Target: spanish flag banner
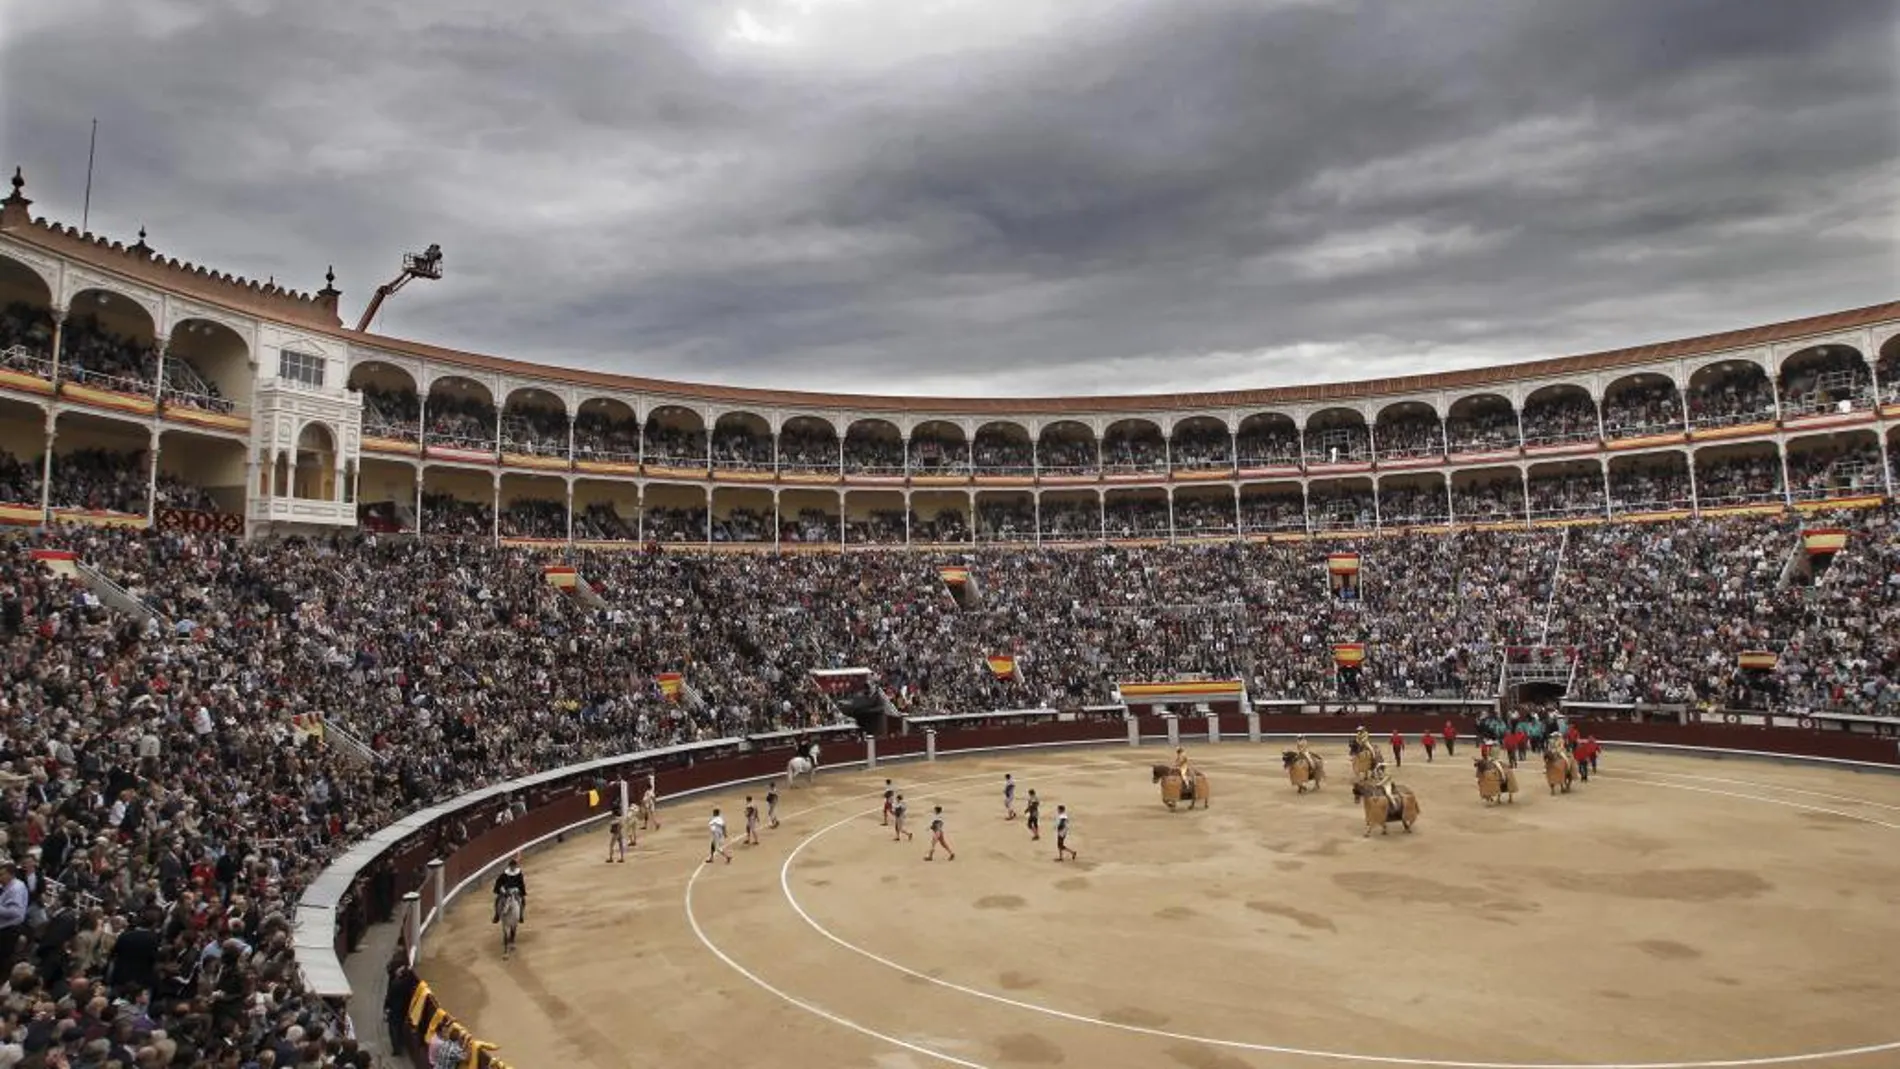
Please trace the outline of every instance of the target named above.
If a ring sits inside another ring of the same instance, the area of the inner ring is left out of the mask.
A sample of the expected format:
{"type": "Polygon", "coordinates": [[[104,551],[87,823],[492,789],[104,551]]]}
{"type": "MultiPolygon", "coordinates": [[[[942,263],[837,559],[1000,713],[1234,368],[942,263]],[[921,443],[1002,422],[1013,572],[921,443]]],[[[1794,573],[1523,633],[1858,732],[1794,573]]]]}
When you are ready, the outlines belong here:
{"type": "Polygon", "coordinates": [[[1333,645],[1333,655],[1336,665],[1343,667],[1357,667],[1365,660],[1367,653],[1367,646],[1362,643],[1341,643],[1333,645]]]}
{"type": "Polygon", "coordinates": [[[1811,555],[1824,555],[1838,552],[1846,547],[1849,532],[1844,529],[1834,528],[1811,528],[1803,530],[1802,537],[1806,551],[1811,555]]]}
{"type": "Polygon", "coordinates": [[[544,577],[549,586],[564,590],[572,590],[578,583],[579,579],[577,571],[573,567],[551,565],[544,568],[544,577]]]}
{"type": "Polygon", "coordinates": [[[590,789],[588,792],[588,804],[591,809],[600,806],[600,794],[598,790],[590,789]]]}
{"type": "Polygon", "coordinates": [[[1778,656],[1774,651],[1754,650],[1747,650],[1739,653],[1737,659],[1738,667],[1745,670],[1758,671],[1772,670],[1778,665],[1778,656]]]}
{"type": "Polygon", "coordinates": [[[940,569],[940,577],[945,584],[955,587],[967,583],[969,576],[968,568],[956,566],[947,566],[940,569]]]}
{"type": "Polygon", "coordinates": [[[1361,564],[1360,555],[1352,552],[1328,554],[1327,565],[1329,574],[1338,576],[1353,575],[1359,572],[1361,564]]]}
{"type": "Polygon", "coordinates": [[[992,655],[986,659],[989,669],[997,679],[1011,679],[1016,677],[1016,661],[1014,655],[992,655]]]}
{"type": "Polygon", "coordinates": [[[683,686],[683,674],[678,672],[666,672],[656,675],[656,681],[665,697],[669,700],[677,701],[681,695],[683,686]]]}
{"type": "Polygon", "coordinates": [[[418,978],[407,1012],[407,1020],[411,1027],[420,1027],[425,1006],[430,997],[431,993],[427,983],[418,978]]]}

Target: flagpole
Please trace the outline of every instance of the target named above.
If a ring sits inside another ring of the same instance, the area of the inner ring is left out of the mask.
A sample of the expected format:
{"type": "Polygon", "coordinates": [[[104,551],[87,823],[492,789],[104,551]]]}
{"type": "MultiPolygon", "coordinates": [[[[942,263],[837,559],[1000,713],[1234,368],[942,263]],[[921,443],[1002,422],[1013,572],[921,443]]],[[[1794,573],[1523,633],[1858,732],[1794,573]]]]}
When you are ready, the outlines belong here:
{"type": "Polygon", "coordinates": [[[82,233],[89,233],[89,212],[93,178],[94,164],[96,156],[96,144],[98,123],[95,117],[91,125],[91,129],[84,201],[82,211],[82,233]]]}

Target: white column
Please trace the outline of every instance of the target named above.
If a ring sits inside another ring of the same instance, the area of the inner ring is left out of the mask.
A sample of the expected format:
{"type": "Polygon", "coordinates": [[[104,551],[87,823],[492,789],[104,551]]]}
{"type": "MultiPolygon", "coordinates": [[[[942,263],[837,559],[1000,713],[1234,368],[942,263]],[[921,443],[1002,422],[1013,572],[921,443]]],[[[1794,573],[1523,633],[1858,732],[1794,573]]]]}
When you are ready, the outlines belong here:
{"type": "Polygon", "coordinates": [[[412,968],[419,962],[421,954],[420,903],[420,892],[410,891],[403,895],[403,930],[409,963],[412,968]]]}
{"type": "Polygon", "coordinates": [[[441,858],[433,858],[427,864],[429,876],[433,890],[434,916],[440,916],[446,905],[445,860],[441,858]]]}
{"type": "Polygon", "coordinates": [[[1207,742],[1212,743],[1217,743],[1221,741],[1221,728],[1218,714],[1211,709],[1206,716],[1207,742]]]}
{"type": "Polygon", "coordinates": [[[1128,739],[1130,747],[1138,747],[1140,743],[1140,727],[1139,718],[1132,713],[1126,713],[1126,723],[1128,739]]]}
{"type": "Polygon", "coordinates": [[[1163,715],[1166,722],[1168,743],[1172,747],[1180,747],[1180,718],[1178,714],[1170,712],[1163,715]]]}
{"type": "Polygon", "coordinates": [[[1261,730],[1260,715],[1257,711],[1249,709],[1246,714],[1249,742],[1258,744],[1261,740],[1261,730]]]}
{"type": "Polygon", "coordinates": [[[875,770],[878,766],[878,761],[876,737],[867,735],[865,739],[866,765],[868,770],[875,770]]]}
{"type": "Polygon", "coordinates": [[[926,760],[933,763],[937,757],[937,731],[933,728],[927,728],[925,732],[926,752],[926,760]]]}

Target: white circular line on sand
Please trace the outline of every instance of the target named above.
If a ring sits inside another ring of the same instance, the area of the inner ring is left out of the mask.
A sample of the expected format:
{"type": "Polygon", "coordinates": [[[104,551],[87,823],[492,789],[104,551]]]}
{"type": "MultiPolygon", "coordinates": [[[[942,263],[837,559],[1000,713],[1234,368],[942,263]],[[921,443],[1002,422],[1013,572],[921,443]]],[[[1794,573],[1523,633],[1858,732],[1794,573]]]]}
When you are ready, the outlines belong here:
{"type": "MultiPolygon", "coordinates": [[[[838,946],[909,977],[982,1000],[1077,1023],[1089,1024],[1153,1037],[1257,1053],[1357,1063],[1441,1069],[1751,1069],[1849,1059],[1900,1050],[1900,1041],[1808,1053],[1746,1058],[1652,1062],[1500,1062],[1375,1055],[1232,1040],[1118,1022],[1020,1000],[949,981],[914,970],[843,939],[815,920],[800,904],[789,885],[790,872],[799,854],[818,839],[864,815],[858,812],[811,833],[794,848],[780,868],[780,887],[786,902],[810,928],[838,946]]],[[[1709,793],[1842,816],[1900,831],[1900,826],[1820,807],[1726,791],[1641,780],[1628,780],[1643,785],[1709,793]]],[[[869,1032],[862,1026],[850,1024],[855,1030],[869,1032]]],[[[910,1044],[893,1041],[914,1050],[910,1044]]]]}
{"type": "MultiPolygon", "coordinates": [[[[696,866],[685,887],[684,908],[690,928],[701,944],[724,964],[755,985],[790,1005],[847,1029],[922,1056],[969,1069],[989,1069],[984,1065],[931,1049],[858,1023],[783,991],[736,961],[713,942],[700,925],[693,904],[695,886],[700,875],[708,866],[696,866]]],[[[926,798],[936,795],[961,793],[964,789],[939,792],[936,787],[979,779],[992,780],[995,773],[984,773],[930,782],[916,782],[910,792],[926,798]]],[[[1127,767],[1125,762],[1086,761],[1058,768],[1043,779],[1093,770],[1127,767]]],[[[880,789],[808,807],[798,812],[804,814],[882,795],[880,789]]],[[[871,809],[854,813],[820,831],[818,835],[881,810],[871,809]]],[[[794,852],[809,842],[809,837],[794,852]]]]}
{"type": "Polygon", "coordinates": [[[1767,790],[1854,804],[1892,811],[1900,812],[1900,804],[1893,804],[1816,791],[1761,782],[1670,771],[1665,772],[1637,769],[1632,771],[1644,775],[1661,775],[1679,779],[1757,787],[1767,790]]]}

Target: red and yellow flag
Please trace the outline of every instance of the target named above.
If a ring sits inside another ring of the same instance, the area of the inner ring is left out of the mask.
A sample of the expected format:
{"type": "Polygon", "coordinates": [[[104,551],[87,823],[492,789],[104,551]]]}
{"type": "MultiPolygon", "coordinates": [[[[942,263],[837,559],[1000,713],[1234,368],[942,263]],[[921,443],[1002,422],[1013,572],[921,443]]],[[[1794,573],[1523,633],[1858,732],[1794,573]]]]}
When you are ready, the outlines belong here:
{"type": "Polygon", "coordinates": [[[1739,653],[1737,659],[1738,667],[1748,670],[1772,670],[1778,665],[1778,656],[1774,651],[1754,650],[1747,650],[1739,653]]]}
{"type": "Polygon", "coordinates": [[[1365,660],[1367,653],[1367,646],[1362,643],[1341,643],[1333,645],[1333,655],[1336,665],[1343,667],[1357,667],[1365,660]]]}
{"type": "Polygon", "coordinates": [[[1361,563],[1359,554],[1350,552],[1328,554],[1327,562],[1328,572],[1333,575],[1353,575],[1359,571],[1361,563]]]}
{"type": "Polygon", "coordinates": [[[656,681],[664,696],[669,700],[678,700],[682,692],[683,684],[683,674],[679,672],[664,672],[656,675],[656,681]]]}
{"type": "Polygon", "coordinates": [[[1802,538],[1807,552],[1811,555],[1822,555],[1835,553],[1844,548],[1847,543],[1849,534],[1848,530],[1837,528],[1811,528],[1802,530],[1802,538]]]}
{"type": "Polygon", "coordinates": [[[967,583],[969,576],[969,571],[966,567],[954,566],[945,566],[940,569],[940,577],[945,584],[952,586],[959,586],[967,583]]]}
{"type": "Polygon", "coordinates": [[[1014,678],[1016,671],[1016,661],[1014,655],[992,655],[986,659],[990,670],[998,679],[1007,679],[1014,678]]]}

